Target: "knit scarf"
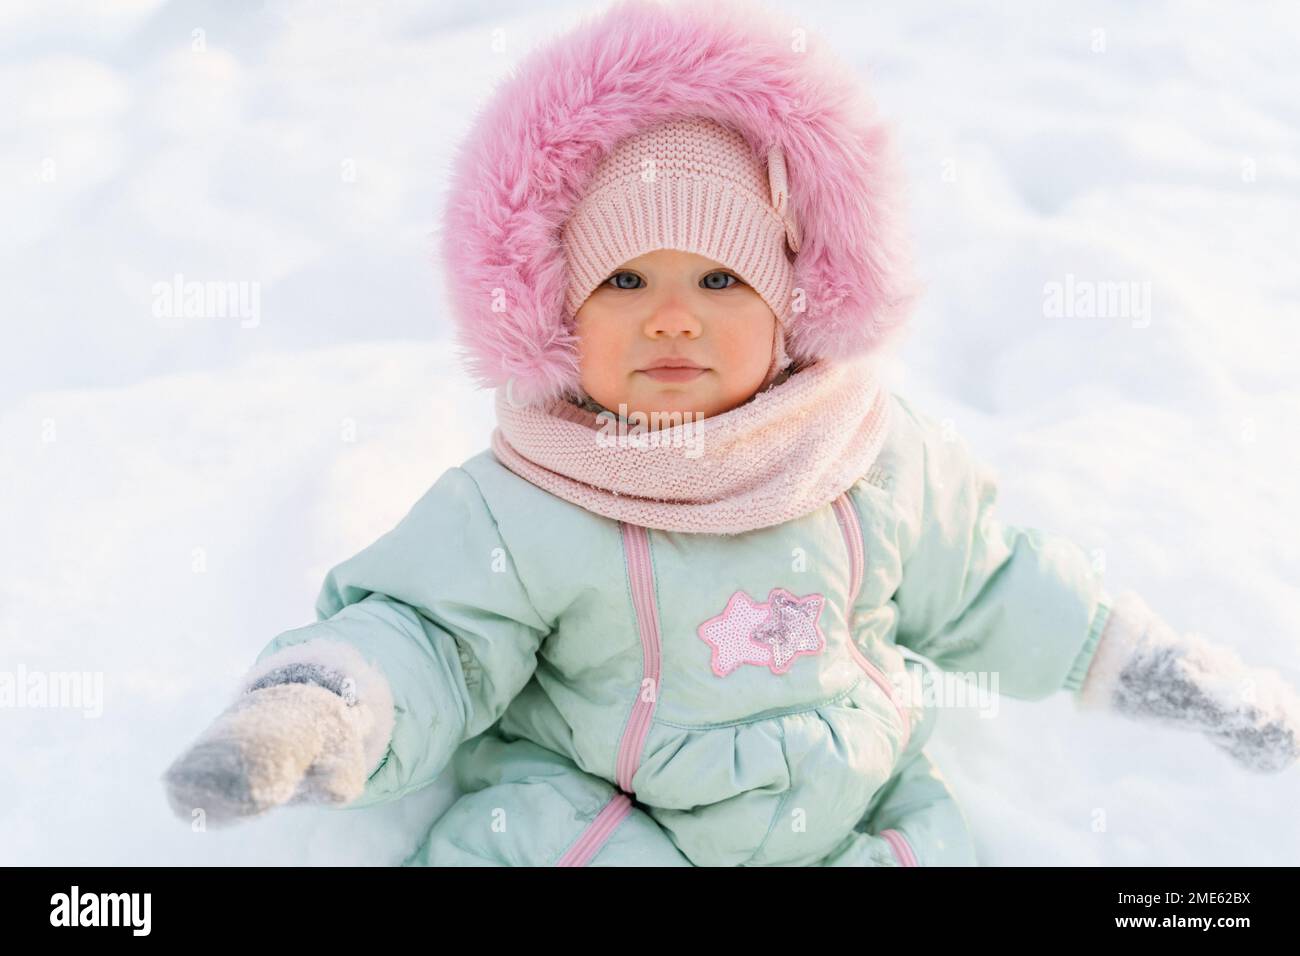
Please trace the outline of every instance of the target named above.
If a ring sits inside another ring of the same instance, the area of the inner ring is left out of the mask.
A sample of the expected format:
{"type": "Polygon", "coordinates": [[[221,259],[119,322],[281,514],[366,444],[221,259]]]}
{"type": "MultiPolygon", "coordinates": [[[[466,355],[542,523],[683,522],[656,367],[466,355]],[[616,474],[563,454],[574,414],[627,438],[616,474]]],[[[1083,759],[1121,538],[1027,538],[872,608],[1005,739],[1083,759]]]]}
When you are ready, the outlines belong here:
{"type": "Polygon", "coordinates": [[[777,525],[803,516],[833,501],[869,471],[886,437],[891,404],[887,390],[880,384],[874,356],[850,360],[822,359],[792,371],[742,405],[708,418],[684,413],[670,426],[651,431],[643,415],[624,416],[561,399],[544,406],[513,407],[502,388],[496,393],[497,428],[492,432],[491,447],[498,460],[513,472],[554,495],[605,517],[663,531],[732,534],[777,525]]]}

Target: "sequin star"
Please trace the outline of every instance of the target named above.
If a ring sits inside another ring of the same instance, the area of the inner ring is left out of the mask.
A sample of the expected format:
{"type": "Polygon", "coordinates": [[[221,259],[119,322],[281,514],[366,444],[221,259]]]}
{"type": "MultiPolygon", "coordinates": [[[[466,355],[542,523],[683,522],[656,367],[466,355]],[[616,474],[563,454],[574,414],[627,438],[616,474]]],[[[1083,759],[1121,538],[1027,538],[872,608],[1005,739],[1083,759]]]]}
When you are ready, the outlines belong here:
{"type": "Polygon", "coordinates": [[[814,653],[822,649],[825,641],[816,624],[823,602],[822,596],[814,594],[802,599],[780,588],[771,590],[769,597],[769,616],[750,638],[757,644],[770,647],[771,667],[774,673],[784,673],[795,656],[802,653],[814,653]]]}
{"type": "Polygon", "coordinates": [[[734,593],[721,613],[700,625],[696,633],[712,647],[712,670],[718,676],[727,676],[743,663],[767,664],[770,659],[770,649],[752,642],[750,635],[768,616],[768,605],[754,601],[742,589],[734,593]]]}
{"type": "Polygon", "coordinates": [[[712,670],[718,677],[726,676],[745,663],[768,667],[776,674],[785,673],[797,655],[817,653],[824,648],[824,637],[816,623],[825,599],[820,595],[814,594],[801,598],[782,588],[773,588],[769,593],[767,602],[756,602],[742,589],[734,593],[722,613],[700,624],[697,634],[712,647],[712,670]]]}

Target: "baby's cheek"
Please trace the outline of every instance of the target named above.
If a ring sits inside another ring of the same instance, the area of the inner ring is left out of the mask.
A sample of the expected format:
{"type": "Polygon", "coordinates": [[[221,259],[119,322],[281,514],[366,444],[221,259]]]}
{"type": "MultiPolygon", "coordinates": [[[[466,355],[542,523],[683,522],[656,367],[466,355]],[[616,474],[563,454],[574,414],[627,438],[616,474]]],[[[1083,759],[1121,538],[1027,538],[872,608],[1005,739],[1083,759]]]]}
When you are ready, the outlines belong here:
{"type": "Polygon", "coordinates": [[[632,370],[626,366],[629,350],[618,332],[594,325],[589,329],[579,328],[579,364],[581,381],[585,391],[603,405],[609,406],[605,399],[613,399],[616,403],[627,386],[627,376],[632,370]]]}
{"type": "Polygon", "coordinates": [[[762,314],[750,314],[743,321],[729,322],[724,326],[725,336],[721,351],[726,358],[727,377],[735,384],[761,379],[771,364],[776,326],[774,314],[760,302],[762,314]]]}

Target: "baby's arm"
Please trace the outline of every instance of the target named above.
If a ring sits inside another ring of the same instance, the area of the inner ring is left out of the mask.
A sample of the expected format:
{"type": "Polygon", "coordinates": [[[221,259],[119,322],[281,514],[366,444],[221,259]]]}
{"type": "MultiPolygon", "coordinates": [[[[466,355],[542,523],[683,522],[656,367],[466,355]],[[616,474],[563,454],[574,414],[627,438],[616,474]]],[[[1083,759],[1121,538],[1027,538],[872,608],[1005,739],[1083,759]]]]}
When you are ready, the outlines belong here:
{"type": "Polygon", "coordinates": [[[898,548],[902,561],[901,581],[893,598],[897,611],[897,643],[928,657],[945,670],[996,674],[999,692],[1018,699],[1039,700],[1061,689],[1078,690],[1109,613],[1109,598],[1089,557],[1071,540],[1037,530],[1004,525],[994,513],[998,489],[992,472],[971,454],[965,440],[895,396],[902,413],[894,415],[892,427],[899,430],[899,461],[894,467],[894,493],[899,506],[898,548]]]}
{"type": "Polygon", "coordinates": [[[535,609],[475,480],[460,467],[447,470],[391,531],[328,573],[316,603],[317,622],[281,633],[269,642],[240,683],[241,731],[229,720],[218,722],[203,752],[188,751],[169,771],[168,784],[177,812],[221,784],[211,768],[254,765],[261,754],[269,765],[261,798],[243,781],[228,781],[237,792],[232,816],[252,815],[283,799],[291,782],[271,778],[295,774],[312,759],[311,748],[327,747],[325,769],[313,765],[291,801],[316,800],[357,807],[393,799],[436,780],[459,744],[490,727],[533,675],[539,645],[554,626],[535,609]],[[268,723],[293,723],[293,732],[240,740],[268,723]],[[321,726],[337,727],[338,745],[319,741],[321,726]]]}
{"type": "Polygon", "coordinates": [[[899,400],[906,412],[897,426],[908,430],[917,465],[900,469],[904,516],[899,531],[904,574],[894,599],[898,612],[897,642],[928,657],[945,670],[996,674],[1000,693],[1033,701],[1065,688],[1083,710],[1103,709],[1201,731],[1245,768],[1262,772],[1282,770],[1300,757],[1300,697],[1273,672],[1247,667],[1231,652],[1194,635],[1176,633],[1131,590],[1111,597],[1081,548],[1061,536],[1002,523],[994,513],[998,486],[989,470],[971,455],[967,443],[899,400]]]}

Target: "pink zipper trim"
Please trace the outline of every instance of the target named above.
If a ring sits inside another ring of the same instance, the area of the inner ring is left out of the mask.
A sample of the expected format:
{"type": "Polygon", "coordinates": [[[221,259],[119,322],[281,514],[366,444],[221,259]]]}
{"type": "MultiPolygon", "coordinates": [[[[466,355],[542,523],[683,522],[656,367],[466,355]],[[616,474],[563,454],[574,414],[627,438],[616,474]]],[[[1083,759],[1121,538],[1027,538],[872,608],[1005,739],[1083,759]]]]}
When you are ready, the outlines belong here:
{"type": "Polygon", "coordinates": [[[882,830],[879,835],[887,841],[901,866],[908,867],[918,867],[919,863],[910,845],[901,832],[893,829],[882,830]]]}
{"type": "Polygon", "coordinates": [[[833,509],[843,535],[849,555],[851,576],[850,593],[846,611],[850,629],[848,644],[851,653],[866,673],[886,694],[902,719],[903,737],[900,747],[900,752],[907,747],[912,731],[910,718],[906,709],[899,700],[896,689],[885,674],[860,651],[852,632],[855,602],[864,576],[865,554],[862,531],[856,508],[849,497],[850,493],[846,492],[833,501],[833,509]]]}
{"type": "Polygon", "coordinates": [[[643,677],[637,688],[635,701],[620,746],[616,767],[616,783],[622,791],[633,793],[632,780],[639,765],[658,695],[661,661],[660,630],[648,532],[646,528],[620,521],[624,550],[634,606],[643,650],[643,677]],[[643,692],[647,678],[651,682],[653,700],[644,700],[643,692]]]}
{"type": "Polygon", "coordinates": [[[855,509],[846,492],[833,501],[834,512],[844,536],[850,559],[851,579],[849,603],[850,615],[862,583],[864,561],[864,547],[861,529],[855,509]]]}
{"type": "Polygon", "coordinates": [[[625,793],[617,792],[601,810],[592,822],[556,864],[556,866],[575,867],[586,866],[603,846],[615,829],[632,810],[632,801],[625,793]]]}

